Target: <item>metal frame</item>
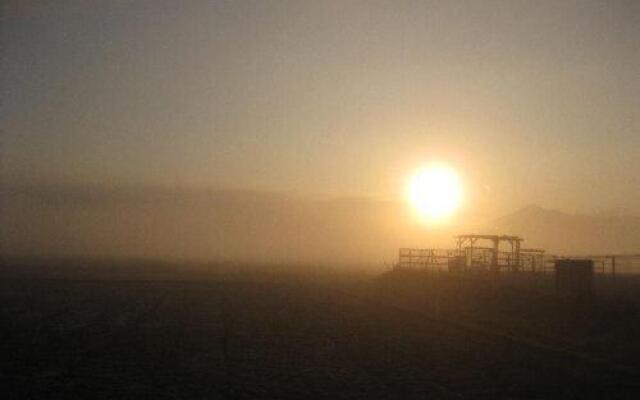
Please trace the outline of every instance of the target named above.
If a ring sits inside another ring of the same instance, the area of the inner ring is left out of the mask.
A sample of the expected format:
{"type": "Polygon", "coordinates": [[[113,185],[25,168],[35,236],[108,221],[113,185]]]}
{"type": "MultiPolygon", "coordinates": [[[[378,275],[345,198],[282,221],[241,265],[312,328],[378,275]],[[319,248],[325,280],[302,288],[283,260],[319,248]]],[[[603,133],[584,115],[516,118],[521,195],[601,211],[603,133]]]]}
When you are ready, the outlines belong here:
{"type": "Polygon", "coordinates": [[[515,271],[519,270],[521,266],[521,243],[525,240],[519,236],[503,235],[493,235],[471,234],[459,235],[455,237],[457,250],[464,251],[467,256],[467,266],[472,268],[477,267],[482,268],[486,266],[493,270],[498,270],[503,266],[515,271]],[[474,245],[480,240],[491,241],[492,247],[486,247],[480,249],[491,251],[491,259],[488,265],[474,263],[474,249],[480,248],[474,245]],[[500,242],[506,242],[510,244],[512,250],[508,253],[500,252],[500,242]],[[502,253],[502,259],[507,262],[500,263],[502,253]]]}
{"type": "Polygon", "coordinates": [[[521,271],[526,271],[543,273],[555,271],[555,264],[557,260],[565,258],[580,259],[590,259],[594,261],[594,269],[596,273],[611,275],[615,281],[616,274],[640,273],[640,254],[618,254],[590,255],[563,257],[547,254],[544,249],[522,248],[521,245],[524,239],[518,236],[510,235],[488,235],[471,234],[455,236],[456,249],[433,249],[403,248],[399,249],[399,260],[394,268],[421,269],[435,271],[449,270],[482,271],[496,271],[505,270],[514,272],[521,271]],[[506,242],[510,244],[510,251],[500,251],[500,242],[506,242]],[[491,246],[477,246],[481,240],[490,242],[491,246]]]}

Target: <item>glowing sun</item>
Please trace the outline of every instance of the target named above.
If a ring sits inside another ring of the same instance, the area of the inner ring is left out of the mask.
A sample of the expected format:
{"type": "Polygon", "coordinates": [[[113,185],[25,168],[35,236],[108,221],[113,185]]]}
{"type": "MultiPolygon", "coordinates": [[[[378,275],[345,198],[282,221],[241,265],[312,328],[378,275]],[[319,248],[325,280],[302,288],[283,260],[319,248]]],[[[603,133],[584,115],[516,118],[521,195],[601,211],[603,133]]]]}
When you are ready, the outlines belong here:
{"type": "Polygon", "coordinates": [[[461,205],[463,196],[462,184],[456,171],[444,165],[434,164],[423,168],[417,171],[410,179],[408,185],[408,199],[411,204],[421,219],[430,222],[441,222],[455,213],[461,205]]]}

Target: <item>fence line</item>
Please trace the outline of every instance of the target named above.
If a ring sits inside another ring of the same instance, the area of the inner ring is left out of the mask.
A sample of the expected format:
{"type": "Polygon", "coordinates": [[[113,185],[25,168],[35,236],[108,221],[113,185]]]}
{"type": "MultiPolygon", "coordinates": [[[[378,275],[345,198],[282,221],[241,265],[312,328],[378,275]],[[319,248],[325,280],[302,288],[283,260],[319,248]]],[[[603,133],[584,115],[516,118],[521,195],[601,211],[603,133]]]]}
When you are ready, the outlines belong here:
{"type": "Polygon", "coordinates": [[[540,273],[555,273],[555,262],[560,259],[589,259],[594,261],[594,273],[608,275],[615,279],[616,275],[625,274],[640,274],[640,254],[621,254],[562,256],[534,253],[521,253],[516,260],[511,252],[499,252],[497,260],[493,260],[489,249],[477,248],[471,253],[465,250],[451,249],[430,249],[400,248],[398,262],[393,268],[421,269],[431,271],[452,271],[454,267],[468,271],[481,271],[485,270],[529,272],[540,273]]]}

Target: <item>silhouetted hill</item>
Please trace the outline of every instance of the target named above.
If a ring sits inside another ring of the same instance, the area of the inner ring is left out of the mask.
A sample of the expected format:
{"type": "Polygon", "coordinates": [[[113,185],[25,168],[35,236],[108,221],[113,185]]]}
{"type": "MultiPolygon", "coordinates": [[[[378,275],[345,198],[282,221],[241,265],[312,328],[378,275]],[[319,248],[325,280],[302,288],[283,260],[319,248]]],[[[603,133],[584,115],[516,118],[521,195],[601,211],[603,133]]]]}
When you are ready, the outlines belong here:
{"type": "Polygon", "coordinates": [[[565,254],[585,253],[640,252],[640,219],[636,217],[576,215],[530,206],[486,224],[469,229],[459,226],[431,230],[419,225],[404,204],[367,198],[322,199],[262,191],[150,187],[32,186],[0,186],[0,253],[10,255],[154,258],[168,260],[192,260],[303,264],[381,264],[395,262],[398,247],[453,247],[453,234],[469,231],[519,234],[526,238],[525,247],[542,247],[551,252],[565,254]]]}
{"type": "Polygon", "coordinates": [[[494,232],[518,234],[525,237],[525,247],[541,247],[555,253],[566,254],[587,254],[640,252],[640,218],[633,216],[597,216],[565,213],[560,211],[546,209],[533,205],[529,205],[511,214],[502,217],[487,225],[488,229],[494,232]]]}

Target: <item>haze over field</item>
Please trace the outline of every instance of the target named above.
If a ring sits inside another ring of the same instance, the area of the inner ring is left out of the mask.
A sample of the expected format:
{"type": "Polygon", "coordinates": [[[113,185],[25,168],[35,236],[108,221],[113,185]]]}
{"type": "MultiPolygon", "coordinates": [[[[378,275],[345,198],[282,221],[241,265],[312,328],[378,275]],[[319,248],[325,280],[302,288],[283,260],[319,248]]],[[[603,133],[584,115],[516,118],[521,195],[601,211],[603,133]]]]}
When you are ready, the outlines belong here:
{"type": "Polygon", "coordinates": [[[543,247],[558,253],[638,252],[640,203],[640,1],[245,1],[29,2],[13,0],[2,2],[2,61],[0,250],[6,254],[126,256],[317,263],[391,263],[400,246],[450,246],[452,234],[473,231],[523,235],[527,247],[543,247]],[[407,199],[408,178],[431,162],[444,164],[459,176],[460,187],[442,181],[429,191],[419,185],[414,203],[423,207],[438,224],[422,223],[407,199]]]}
{"type": "Polygon", "coordinates": [[[0,9],[0,385],[5,399],[477,399],[640,399],[640,0],[1,0],[0,9]],[[455,249],[460,251],[428,252],[423,249],[455,249]]]}
{"type": "Polygon", "coordinates": [[[3,222],[0,251],[5,254],[32,255],[139,257],[159,259],[311,264],[356,264],[380,267],[395,261],[398,247],[453,247],[453,234],[475,231],[519,234],[526,238],[525,246],[543,248],[555,254],[594,254],[635,252],[640,241],[640,218],[625,215],[609,216],[575,215],[529,206],[502,217],[471,218],[437,228],[427,229],[417,221],[405,203],[358,198],[322,199],[265,192],[218,190],[170,190],[165,188],[129,189],[110,189],[90,187],[6,187],[2,191],[3,222]]]}

